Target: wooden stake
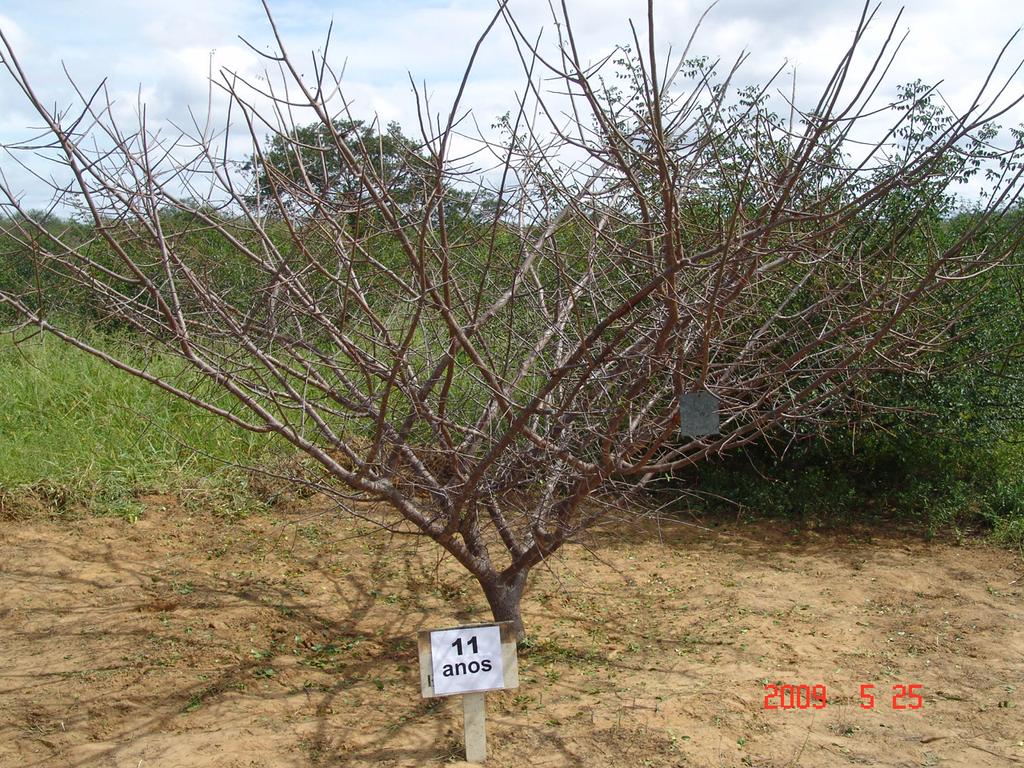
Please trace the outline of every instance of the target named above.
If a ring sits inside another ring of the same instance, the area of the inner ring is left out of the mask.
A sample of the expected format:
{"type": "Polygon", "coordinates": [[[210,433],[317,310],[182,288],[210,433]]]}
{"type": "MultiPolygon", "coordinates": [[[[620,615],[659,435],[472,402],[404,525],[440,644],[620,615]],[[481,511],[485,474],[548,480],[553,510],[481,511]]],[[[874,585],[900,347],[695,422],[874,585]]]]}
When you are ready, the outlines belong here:
{"type": "Polygon", "coordinates": [[[475,692],[462,695],[464,718],[464,736],[467,762],[483,764],[486,759],[485,704],[485,692],[475,692]]]}

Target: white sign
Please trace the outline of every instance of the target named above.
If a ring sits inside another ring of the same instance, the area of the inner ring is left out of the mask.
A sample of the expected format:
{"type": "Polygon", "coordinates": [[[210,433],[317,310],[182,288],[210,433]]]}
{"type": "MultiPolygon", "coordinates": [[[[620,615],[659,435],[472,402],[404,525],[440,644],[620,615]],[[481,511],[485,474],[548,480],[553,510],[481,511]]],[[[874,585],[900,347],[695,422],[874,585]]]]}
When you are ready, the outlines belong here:
{"type": "Polygon", "coordinates": [[[434,695],[440,696],[505,688],[501,635],[499,625],[486,625],[485,626],[444,629],[430,632],[430,645],[434,695]]]}

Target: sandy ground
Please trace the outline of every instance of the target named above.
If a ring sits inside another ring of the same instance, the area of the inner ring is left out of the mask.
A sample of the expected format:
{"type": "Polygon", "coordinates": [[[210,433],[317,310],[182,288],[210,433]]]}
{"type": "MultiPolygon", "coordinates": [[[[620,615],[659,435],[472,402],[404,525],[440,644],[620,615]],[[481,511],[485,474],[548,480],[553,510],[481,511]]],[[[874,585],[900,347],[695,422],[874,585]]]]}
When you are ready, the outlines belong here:
{"type": "MultiPolygon", "coordinates": [[[[1008,766],[1024,763],[1024,569],[1012,553],[979,544],[957,546],[864,531],[793,531],[783,524],[726,525],[711,531],[678,524],[599,532],[587,547],[574,546],[534,578],[526,599],[526,620],[533,640],[520,651],[521,688],[487,695],[490,766],[590,766],[1008,766]],[[765,709],[766,684],[826,685],[828,701],[824,709],[765,709]],[[921,685],[920,709],[893,709],[893,686],[921,685]],[[875,708],[861,709],[860,685],[874,684],[875,708]]],[[[462,748],[459,699],[422,700],[418,693],[416,630],[487,619],[476,586],[426,544],[376,533],[317,509],[316,502],[233,521],[180,506],[176,499],[153,497],[139,523],[90,517],[63,521],[36,514],[0,521],[0,766],[224,767],[423,765],[458,762],[462,748]]]]}

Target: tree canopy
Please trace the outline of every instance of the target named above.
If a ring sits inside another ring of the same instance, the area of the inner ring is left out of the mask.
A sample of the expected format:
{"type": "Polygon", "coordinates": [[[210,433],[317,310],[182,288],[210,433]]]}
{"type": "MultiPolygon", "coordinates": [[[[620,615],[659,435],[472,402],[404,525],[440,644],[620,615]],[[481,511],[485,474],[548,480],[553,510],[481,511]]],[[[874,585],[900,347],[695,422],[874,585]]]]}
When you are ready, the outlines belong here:
{"type": "Polygon", "coordinates": [[[876,102],[893,34],[863,64],[859,53],[875,14],[866,5],[848,49],[838,52],[834,74],[808,107],[781,119],[763,96],[772,85],[735,89],[736,71],[659,59],[653,5],[649,9],[645,53],[626,52],[625,94],[610,98],[601,73],[572,45],[573,21],[563,12],[558,24],[563,43],[552,58],[521,33],[507,4],[499,5],[478,46],[501,20],[514,36],[526,85],[504,121],[502,137],[477,136],[499,168],[471,169],[455,154],[465,89],[414,143],[393,126],[382,134],[360,122],[338,122],[330,96],[344,90],[325,59],[312,83],[301,76],[283,46],[271,58],[289,78],[289,100],[257,116],[244,80],[226,77],[225,87],[250,126],[274,124],[269,142],[252,132],[253,195],[231,185],[233,166],[206,140],[198,162],[167,170],[175,155],[158,135],[101,145],[92,135],[131,137],[102,93],[81,106],[84,118],[65,123],[36,93],[8,47],[2,61],[77,181],[72,191],[92,218],[93,234],[82,241],[48,230],[1,184],[13,215],[2,223],[8,238],[31,253],[35,268],[70,280],[134,332],[139,349],[173,355],[203,380],[159,374],[76,333],[32,286],[0,286],[0,303],[28,323],[247,430],[272,434],[304,454],[317,471],[300,479],[336,500],[338,509],[398,533],[426,536],[477,579],[496,618],[521,624],[520,603],[530,571],[602,520],[646,513],[630,501],[656,477],[695,466],[784,429],[807,431],[892,408],[869,383],[881,377],[929,376],[942,350],[973,329],[964,326],[996,275],[1013,266],[1024,232],[1006,224],[1024,194],[1024,136],[1015,132],[1001,150],[992,148],[1000,105],[989,80],[963,115],[939,111],[928,89],[909,88],[896,103],[876,102]],[[711,394],[721,406],[718,434],[680,435],[683,395],[711,394]],[[952,187],[981,168],[991,170],[986,198],[954,228],[946,217],[952,187]],[[497,178],[494,205],[480,207],[466,180],[497,178]],[[236,214],[221,216],[190,186],[199,163],[207,201],[225,198],[236,214]],[[467,202],[480,223],[453,236],[452,220],[467,202]],[[314,125],[289,123],[296,99],[318,117],[314,125]],[[231,258],[197,245],[197,237],[218,244],[231,258]]]}
{"type": "Polygon", "coordinates": [[[380,132],[376,122],[336,118],[329,121],[315,122],[271,135],[264,146],[258,146],[243,167],[253,180],[253,190],[246,198],[246,202],[269,213],[285,216],[339,214],[346,215],[354,228],[382,202],[371,190],[376,189],[384,192],[389,203],[408,218],[419,215],[422,206],[434,193],[445,207],[447,214],[455,220],[481,220],[494,206],[493,195],[480,186],[470,189],[456,189],[448,179],[441,178],[441,188],[436,190],[436,160],[423,145],[404,134],[399,123],[391,122],[380,132]]]}

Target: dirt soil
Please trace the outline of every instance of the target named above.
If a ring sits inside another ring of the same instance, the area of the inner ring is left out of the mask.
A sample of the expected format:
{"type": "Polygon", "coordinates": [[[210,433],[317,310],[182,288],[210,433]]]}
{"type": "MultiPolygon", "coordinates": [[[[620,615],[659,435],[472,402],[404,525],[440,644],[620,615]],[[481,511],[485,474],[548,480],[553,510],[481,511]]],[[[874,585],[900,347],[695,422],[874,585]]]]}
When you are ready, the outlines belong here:
{"type": "MultiPolygon", "coordinates": [[[[1024,765],[1024,570],[1015,554],[977,543],[958,546],[866,531],[793,531],[785,524],[724,525],[716,529],[667,523],[600,532],[535,574],[524,613],[532,639],[520,652],[520,689],[487,694],[490,766],[587,766],[999,766],[1024,765]],[[765,709],[766,684],[825,685],[828,705],[821,709],[765,709]],[[923,707],[893,709],[893,686],[921,685],[923,707]],[[861,684],[874,684],[875,708],[861,708],[861,684]]],[[[419,766],[458,762],[462,750],[460,700],[419,698],[416,631],[488,619],[476,586],[425,542],[380,534],[354,521],[339,520],[315,501],[234,520],[181,506],[174,497],[153,497],[137,524],[109,518],[54,519],[38,513],[0,522],[0,765],[125,767],[419,766]]]]}

